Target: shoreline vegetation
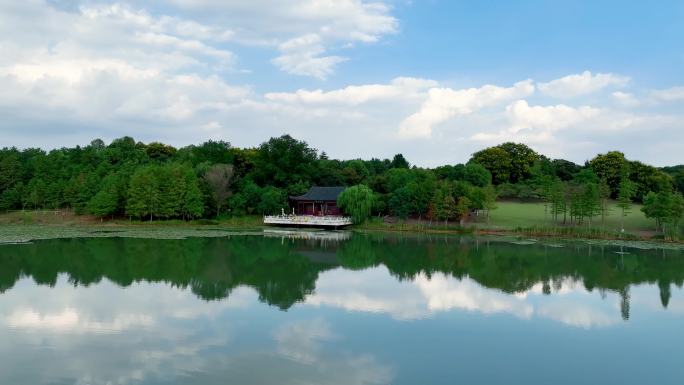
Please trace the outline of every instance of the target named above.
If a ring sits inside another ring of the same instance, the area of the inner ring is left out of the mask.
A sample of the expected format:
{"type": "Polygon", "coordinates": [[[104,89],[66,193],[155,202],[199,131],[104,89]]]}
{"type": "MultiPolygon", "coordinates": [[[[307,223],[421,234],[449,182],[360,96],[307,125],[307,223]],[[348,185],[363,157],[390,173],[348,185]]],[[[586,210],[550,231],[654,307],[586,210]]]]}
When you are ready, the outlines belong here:
{"type": "MultiPolygon", "coordinates": [[[[447,223],[413,219],[403,220],[395,217],[371,218],[362,224],[353,225],[347,230],[366,233],[392,233],[513,237],[521,241],[538,238],[574,241],[578,240],[613,241],[623,244],[684,248],[682,240],[667,240],[650,229],[650,221],[637,210],[630,215],[625,222],[626,232],[620,233],[618,219],[615,215],[608,215],[602,227],[550,226],[545,224],[543,203],[505,201],[498,203],[497,209],[492,211],[488,220],[484,217],[474,217],[462,225],[458,222],[447,223]]],[[[0,213],[0,244],[27,242],[40,239],[119,236],[142,238],[175,239],[190,237],[218,237],[234,235],[261,235],[264,229],[283,229],[265,225],[261,216],[239,216],[214,219],[141,221],[118,217],[103,219],[89,215],[79,215],[67,210],[46,210],[36,211],[29,210],[0,213]]],[[[301,228],[296,230],[324,231],[301,228]]]]}
{"type": "Polygon", "coordinates": [[[337,160],[288,135],[271,138],[255,148],[238,148],[225,141],[211,141],[179,148],[156,142],[143,143],[126,136],[107,144],[98,138],[87,145],[52,150],[0,148],[0,214],[0,223],[13,223],[141,225],[147,222],[157,226],[198,226],[213,225],[228,228],[262,227],[261,216],[292,211],[289,197],[301,195],[313,186],[336,186],[344,188],[337,198],[337,206],[354,221],[356,230],[439,232],[496,233],[575,238],[607,238],[657,240],[676,242],[684,239],[684,165],[659,168],[628,159],[619,150],[599,154],[582,165],[563,159],[551,159],[523,144],[510,142],[476,151],[465,164],[449,164],[430,168],[411,165],[401,153],[389,158],[337,160]]]}

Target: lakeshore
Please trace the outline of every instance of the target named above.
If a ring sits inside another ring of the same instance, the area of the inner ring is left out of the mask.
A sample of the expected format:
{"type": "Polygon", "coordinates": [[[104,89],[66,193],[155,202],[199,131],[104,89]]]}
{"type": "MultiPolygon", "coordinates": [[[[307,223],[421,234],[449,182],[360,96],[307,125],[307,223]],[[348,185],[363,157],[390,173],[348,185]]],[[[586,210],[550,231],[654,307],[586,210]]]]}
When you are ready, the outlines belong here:
{"type": "MultiPolygon", "coordinates": [[[[619,219],[614,215],[607,216],[603,226],[591,227],[566,226],[549,224],[543,204],[516,202],[498,202],[497,208],[491,212],[489,220],[483,217],[474,217],[462,226],[457,221],[448,223],[423,221],[412,219],[402,221],[395,218],[371,218],[363,224],[353,225],[347,229],[354,232],[450,235],[462,235],[506,237],[520,241],[536,238],[552,240],[583,240],[613,244],[636,245],[643,247],[684,248],[684,242],[666,241],[650,230],[651,224],[636,208],[625,220],[625,234],[619,231],[619,219]]],[[[261,235],[265,229],[273,228],[263,224],[263,216],[238,216],[210,220],[206,219],[188,221],[172,220],[139,221],[124,218],[102,219],[87,215],[76,215],[69,211],[45,211],[20,211],[0,214],[0,243],[19,243],[42,239],[123,237],[161,239],[182,239],[190,237],[221,237],[235,235],[261,235]]]]}

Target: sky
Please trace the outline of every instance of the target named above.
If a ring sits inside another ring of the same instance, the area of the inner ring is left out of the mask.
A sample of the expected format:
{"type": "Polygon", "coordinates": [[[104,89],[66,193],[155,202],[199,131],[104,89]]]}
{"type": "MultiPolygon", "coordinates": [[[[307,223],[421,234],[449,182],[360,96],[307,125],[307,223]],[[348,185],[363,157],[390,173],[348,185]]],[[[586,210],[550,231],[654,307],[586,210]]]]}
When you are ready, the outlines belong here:
{"type": "Polygon", "coordinates": [[[271,137],[289,134],[334,157],[343,159],[385,157],[402,152],[412,164],[427,167],[465,162],[478,149],[508,141],[521,142],[550,157],[582,163],[597,154],[620,149],[630,158],[659,166],[684,164],[684,2],[678,0],[653,2],[573,0],[466,1],[342,0],[168,0],[132,1],[0,0],[0,146],[55,148],[131,136],[142,142],[160,141],[177,147],[222,139],[242,148],[256,146],[271,137]]]}

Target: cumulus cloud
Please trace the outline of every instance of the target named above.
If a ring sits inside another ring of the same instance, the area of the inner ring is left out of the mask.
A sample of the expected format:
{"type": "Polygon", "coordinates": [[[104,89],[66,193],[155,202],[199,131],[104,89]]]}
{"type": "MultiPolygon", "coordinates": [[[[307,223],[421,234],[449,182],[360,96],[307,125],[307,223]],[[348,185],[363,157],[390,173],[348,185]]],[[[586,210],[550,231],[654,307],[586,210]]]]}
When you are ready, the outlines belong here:
{"type": "Polygon", "coordinates": [[[411,115],[402,121],[399,130],[399,135],[405,138],[428,138],[432,136],[433,127],[458,115],[467,115],[489,106],[495,105],[504,101],[527,96],[534,92],[534,86],[531,80],[519,82],[508,88],[491,85],[486,85],[479,88],[473,88],[456,90],[449,88],[434,88],[429,90],[427,99],[422,105],[419,111],[411,115]]]}
{"type": "Polygon", "coordinates": [[[293,74],[325,79],[334,71],[336,65],[347,60],[344,56],[327,53],[330,49],[360,43],[375,43],[386,35],[396,33],[399,21],[391,14],[391,8],[383,2],[370,2],[362,0],[288,0],[275,2],[266,0],[246,1],[198,1],[170,0],[165,3],[198,13],[218,24],[233,26],[229,38],[234,41],[250,45],[255,44],[274,47],[280,53],[270,61],[283,71],[293,74]]]}
{"type": "Polygon", "coordinates": [[[623,87],[631,81],[629,77],[608,73],[598,73],[594,75],[589,71],[585,71],[581,73],[565,76],[546,83],[538,83],[538,89],[543,93],[553,97],[562,98],[571,98],[576,96],[588,94],[596,92],[608,87],[623,87]]]}
{"type": "Polygon", "coordinates": [[[612,96],[618,103],[627,107],[634,107],[639,106],[640,102],[632,93],[628,93],[619,91],[612,92],[612,96]]]}
{"type": "Polygon", "coordinates": [[[331,77],[354,44],[373,44],[398,31],[398,23],[387,3],[356,0],[214,1],[161,0],[147,3],[113,3],[105,1],[74,3],[35,0],[0,3],[0,127],[4,145],[54,147],[84,144],[99,136],[106,141],[126,135],[145,141],[162,141],[178,146],[214,139],[227,140],[239,146],[255,146],[269,137],[289,133],[338,158],[375,157],[390,157],[401,151],[415,164],[429,166],[466,161],[480,146],[501,140],[534,141],[541,144],[562,143],[566,145],[538,149],[581,162],[596,153],[618,146],[640,160],[662,164],[677,162],[676,151],[654,151],[655,144],[663,148],[684,140],[678,104],[683,100],[681,86],[652,91],[635,89],[625,76],[584,72],[538,85],[548,93],[535,92],[535,82],[527,79],[512,86],[493,84],[461,89],[428,78],[400,76],[359,84],[341,82],[334,88],[299,88],[298,84],[275,90],[265,81],[253,85],[251,79],[262,74],[247,74],[245,55],[258,49],[260,59],[275,66],[272,70],[323,79],[331,77]],[[599,93],[581,104],[567,102],[558,106],[548,102],[549,93],[569,95],[621,86],[611,94],[599,93]],[[519,99],[528,104],[505,108],[519,99]],[[595,116],[586,115],[595,110],[601,111],[595,116]],[[571,147],[582,142],[582,148],[571,147]]]}
{"type": "Polygon", "coordinates": [[[389,84],[373,84],[353,86],[349,86],[341,89],[329,91],[324,91],[320,89],[310,91],[301,89],[293,93],[282,92],[280,93],[269,93],[265,94],[266,99],[273,101],[292,103],[315,104],[334,104],[357,105],[372,101],[383,100],[394,100],[404,98],[409,98],[422,97],[427,89],[431,87],[435,87],[439,84],[433,80],[414,78],[401,77],[393,79],[389,84]]]}
{"type": "Polygon", "coordinates": [[[684,100],[684,86],[676,86],[678,87],[673,87],[665,89],[652,91],[650,96],[657,102],[669,102],[680,101],[684,100]]]}
{"type": "Polygon", "coordinates": [[[544,106],[530,106],[526,100],[519,100],[506,107],[506,112],[511,122],[510,133],[516,133],[526,129],[533,129],[556,130],[566,128],[583,122],[598,115],[601,110],[588,106],[583,106],[578,108],[574,108],[566,105],[544,106]]]}

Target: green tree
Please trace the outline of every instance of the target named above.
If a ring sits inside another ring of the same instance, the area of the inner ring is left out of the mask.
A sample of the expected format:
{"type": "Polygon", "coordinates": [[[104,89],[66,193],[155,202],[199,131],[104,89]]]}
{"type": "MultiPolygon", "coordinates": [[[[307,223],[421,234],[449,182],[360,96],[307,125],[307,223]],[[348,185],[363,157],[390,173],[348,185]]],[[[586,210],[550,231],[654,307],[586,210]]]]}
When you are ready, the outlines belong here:
{"type": "Polygon", "coordinates": [[[267,186],[262,190],[261,199],[259,204],[257,208],[262,215],[269,214],[275,214],[280,212],[287,207],[286,198],[285,194],[282,190],[272,186],[267,186]]]}
{"type": "Polygon", "coordinates": [[[287,188],[288,185],[301,181],[309,183],[316,170],[315,163],[317,160],[317,154],[315,149],[310,148],[306,142],[296,140],[287,134],[277,138],[272,138],[268,141],[260,145],[257,151],[253,172],[255,182],[261,186],[270,185],[281,188],[287,188]]]}
{"type": "MultiPolygon", "coordinates": [[[[611,189],[611,196],[617,198],[619,194],[621,184],[629,165],[628,164],[623,153],[616,151],[612,151],[605,154],[600,154],[590,160],[588,164],[600,179],[605,179],[611,189]]],[[[634,187],[632,186],[632,191],[634,191],[634,187]]]]}
{"type": "Polygon", "coordinates": [[[453,190],[451,184],[447,182],[441,182],[438,186],[433,197],[431,208],[432,212],[436,220],[444,220],[446,226],[448,226],[448,220],[456,215],[456,201],[453,195],[453,190]]]}
{"type": "Polygon", "coordinates": [[[462,226],[469,215],[470,209],[472,203],[468,197],[463,196],[458,198],[458,202],[455,208],[455,211],[459,218],[460,224],[462,226]]]}
{"type": "Polygon", "coordinates": [[[684,209],[684,200],[681,193],[674,193],[667,191],[653,192],[649,192],[644,199],[643,205],[641,209],[647,218],[655,219],[656,223],[656,230],[660,230],[670,238],[675,239],[679,234],[679,225],[684,209]],[[668,235],[668,229],[670,230],[668,235]]]}
{"type": "Polygon", "coordinates": [[[369,217],[373,208],[375,200],[374,195],[371,189],[364,185],[357,185],[345,189],[339,196],[337,202],[338,206],[348,215],[352,217],[353,222],[357,224],[362,223],[369,217]]]}
{"type": "Polygon", "coordinates": [[[118,197],[116,190],[113,186],[104,185],[102,189],[92,197],[88,204],[88,209],[90,213],[100,218],[101,222],[104,216],[114,215],[117,209],[118,197]]]}
{"type": "Polygon", "coordinates": [[[184,181],[184,185],[185,189],[181,199],[181,214],[184,219],[189,219],[201,217],[204,211],[204,205],[202,197],[202,193],[199,187],[199,182],[196,174],[191,168],[186,166],[182,170],[182,177],[184,181]]]}
{"type": "Polygon", "coordinates": [[[203,177],[207,184],[209,185],[216,209],[216,216],[218,217],[221,211],[221,207],[225,204],[231,193],[230,188],[234,173],[233,165],[219,164],[215,164],[206,171],[203,177]]]}
{"type": "Polygon", "coordinates": [[[527,179],[530,175],[531,168],[540,158],[539,154],[527,146],[523,144],[508,142],[497,146],[488,148],[475,153],[472,157],[469,163],[473,162],[482,165],[491,173],[494,184],[508,183],[506,182],[515,183],[527,179]]]}
{"type": "Polygon", "coordinates": [[[160,200],[160,194],[157,177],[159,166],[144,166],[137,169],[131,177],[128,194],[128,199],[126,207],[126,211],[129,215],[140,218],[148,216],[151,222],[154,216],[157,212],[160,200]]]}
{"type": "Polygon", "coordinates": [[[470,163],[464,166],[463,173],[463,180],[468,182],[475,186],[480,187],[484,187],[490,185],[492,182],[492,176],[490,172],[483,166],[479,164],[475,163],[470,163]]]}
{"type": "Polygon", "coordinates": [[[27,206],[31,206],[35,209],[42,208],[45,206],[45,202],[47,193],[47,187],[45,183],[42,179],[38,178],[32,178],[27,187],[27,194],[24,199],[27,206]]]}
{"type": "Polygon", "coordinates": [[[476,152],[472,157],[470,161],[479,164],[486,168],[492,176],[492,183],[497,184],[508,183],[511,179],[512,165],[512,161],[509,154],[503,149],[499,147],[492,147],[476,152]]]}
{"type": "Polygon", "coordinates": [[[621,211],[621,232],[624,232],[624,218],[631,212],[632,198],[634,195],[634,186],[632,182],[624,175],[619,184],[617,204],[621,211]]]}
{"type": "Polygon", "coordinates": [[[407,187],[401,187],[392,192],[390,198],[388,202],[388,206],[390,213],[402,219],[406,219],[411,215],[413,206],[411,200],[411,193],[407,187]]]}
{"type": "Polygon", "coordinates": [[[406,160],[402,154],[396,154],[392,160],[390,166],[392,168],[401,168],[408,169],[410,166],[409,162],[406,160]]]}
{"type": "Polygon", "coordinates": [[[601,217],[602,225],[604,225],[606,216],[609,214],[610,208],[610,197],[611,191],[606,179],[602,177],[598,184],[599,202],[599,209],[601,217]]]}

